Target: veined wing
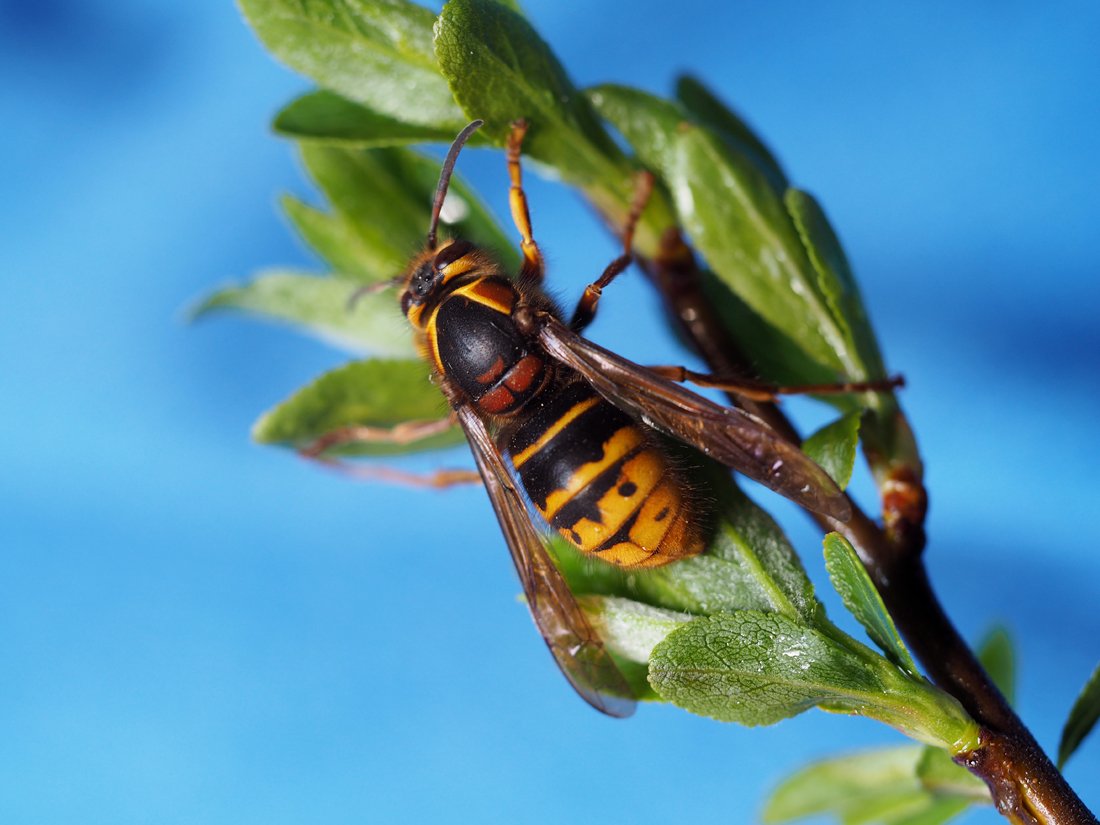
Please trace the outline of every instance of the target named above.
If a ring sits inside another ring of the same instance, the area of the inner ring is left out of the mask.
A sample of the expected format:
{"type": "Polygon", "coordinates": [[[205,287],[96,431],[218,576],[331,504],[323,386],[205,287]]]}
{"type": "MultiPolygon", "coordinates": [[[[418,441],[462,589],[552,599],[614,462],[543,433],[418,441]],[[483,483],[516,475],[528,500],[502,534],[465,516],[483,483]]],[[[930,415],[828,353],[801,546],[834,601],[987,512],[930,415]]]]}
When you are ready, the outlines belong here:
{"type": "Polygon", "coordinates": [[[612,403],[668,435],[680,440],[805,507],[845,522],[851,515],[850,505],[831,477],[799,449],[781,437],[764,422],[741,409],[719,405],[576,334],[555,318],[546,318],[539,335],[540,343],[550,356],[580,373],[595,389],[612,403]]]}
{"type": "Polygon", "coordinates": [[[588,621],[562,576],[548,555],[544,541],[532,525],[529,515],[499,452],[483,421],[471,407],[463,406],[457,411],[514,562],[534,621],[562,672],[582,698],[599,711],[614,717],[627,717],[633,713],[635,704],[630,687],[606,650],[601,639],[588,621]]]}

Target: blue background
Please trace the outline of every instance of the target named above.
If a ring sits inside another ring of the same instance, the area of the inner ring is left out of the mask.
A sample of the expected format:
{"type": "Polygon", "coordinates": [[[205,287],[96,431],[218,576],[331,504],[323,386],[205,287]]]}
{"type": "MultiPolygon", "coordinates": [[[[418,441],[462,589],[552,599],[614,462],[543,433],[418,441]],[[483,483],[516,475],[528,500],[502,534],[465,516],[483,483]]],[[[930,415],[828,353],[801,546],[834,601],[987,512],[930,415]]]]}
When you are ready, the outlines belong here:
{"type": "MultiPolygon", "coordinates": [[[[534,634],[482,491],[437,494],[353,483],[246,440],[253,418],[344,355],[282,330],[234,317],[186,327],[181,309],[209,288],[269,264],[313,265],[273,207],[278,192],[309,193],[290,147],[267,134],[269,115],[308,84],[271,61],[228,3],[144,3],[137,0],[0,1],[0,163],[2,167],[0,483],[0,820],[13,823],[518,821],[750,822],[767,788],[810,756],[901,739],[883,725],[813,712],[761,731],[721,725],[665,707],[643,708],[629,723],[601,719],[570,694],[534,634]]],[[[801,4],[630,3],[570,12],[569,4],[529,0],[530,15],[581,85],[614,79],[665,93],[680,69],[706,77],[762,131],[797,182],[822,198],[855,264],[890,364],[910,379],[904,398],[926,454],[932,498],[928,563],[950,611],[971,639],[1003,620],[1019,639],[1021,713],[1050,749],[1076,693],[1099,658],[1096,422],[1100,405],[1098,123],[1100,108],[1100,12],[1095,4],[801,4]]],[[[534,221],[562,294],[573,299],[615,251],[572,193],[532,181],[534,221]]],[[[641,360],[679,360],[672,343],[631,331],[656,328],[656,306],[638,278],[625,278],[610,294],[592,337],[641,360]]],[[[461,167],[506,215],[500,155],[468,151],[461,167]]],[[[1088,741],[1067,772],[1092,808],[1100,808],[1100,742],[1088,741]]],[[[783,503],[776,504],[821,588],[818,536],[783,503]]],[[[987,810],[969,821],[1000,821],[987,810]]]]}

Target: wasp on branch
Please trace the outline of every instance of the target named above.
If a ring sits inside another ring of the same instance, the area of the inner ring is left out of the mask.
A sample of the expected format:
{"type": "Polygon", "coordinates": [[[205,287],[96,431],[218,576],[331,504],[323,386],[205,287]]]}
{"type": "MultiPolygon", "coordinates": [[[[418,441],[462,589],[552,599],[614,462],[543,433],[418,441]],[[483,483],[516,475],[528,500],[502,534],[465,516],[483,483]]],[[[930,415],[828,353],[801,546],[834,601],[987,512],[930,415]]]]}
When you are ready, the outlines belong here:
{"type": "MultiPolygon", "coordinates": [[[[425,248],[392,285],[401,287],[400,304],[452,410],[449,420],[402,425],[402,438],[432,432],[456,420],[463,429],[518,572],[535,623],[566,677],[587,703],[610,716],[629,716],[635,705],[628,686],[554,564],[517,487],[517,481],[544,520],[573,546],[596,559],[625,568],[652,568],[701,553],[706,548],[706,514],[691,494],[691,486],[657,434],[677,439],[813,511],[843,521],[849,517],[850,505],[831,477],[796,447],[746,411],[717,404],[676,383],[686,381],[761,398],[777,391],[672,367],[642,367],[584,338],[581,334],[595,317],[602,291],[631,264],[633,234],[654,181],[643,173],[622,234],[624,250],[584,292],[569,321],[543,290],[545,264],[533,234],[521,173],[520,154],[527,123],[514,122],[507,145],[511,214],[521,237],[523,263],[518,279],[510,278],[488,253],[461,239],[438,240],[437,229],[449,183],[460,150],[482,121],[473,121],[457,136],[445,159],[433,201],[425,248]]],[[[323,438],[305,452],[315,456],[336,443],[365,436],[354,429],[323,438]]],[[[893,381],[829,387],[846,392],[887,389],[893,381]]]]}

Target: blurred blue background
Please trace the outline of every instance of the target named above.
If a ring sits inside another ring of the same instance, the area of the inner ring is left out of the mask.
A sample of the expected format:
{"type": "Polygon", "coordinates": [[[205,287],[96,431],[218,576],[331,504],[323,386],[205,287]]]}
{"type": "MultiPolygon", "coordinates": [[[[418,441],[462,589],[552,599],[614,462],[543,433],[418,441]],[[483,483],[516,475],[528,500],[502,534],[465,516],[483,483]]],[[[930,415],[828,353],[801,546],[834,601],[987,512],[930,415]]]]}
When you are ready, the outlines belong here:
{"type": "MultiPolygon", "coordinates": [[[[270,60],[228,2],[159,4],[127,0],[0,1],[2,300],[0,574],[0,820],[13,823],[751,821],[768,787],[810,757],[901,739],[882,725],[812,712],[768,730],[725,726],[664,707],[647,707],[625,724],[601,718],[576,699],[555,670],[516,598],[517,584],[482,491],[439,494],[351,483],[246,438],[255,416],[345,356],[281,329],[230,316],[188,328],[181,310],[209,288],[269,264],[313,265],[273,206],[279,192],[309,193],[291,148],[267,133],[270,114],[309,84],[270,60]]],[[[580,13],[552,0],[527,0],[530,15],[580,84],[614,80],[666,93],[679,70],[703,76],[759,128],[796,180],[824,202],[856,267],[891,366],[910,379],[904,397],[926,455],[932,498],[928,562],[950,612],[971,639],[1004,621],[1019,641],[1021,713],[1049,749],[1076,693],[1100,657],[1096,425],[1100,406],[1098,116],[1100,112],[1100,8],[1093,4],[810,4],[607,3],[580,13]]],[[[531,182],[535,229],[551,260],[553,284],[571,300],[616,251],[575,196],[549,183],[531,182]]],[[[610,292],[592,337],[641,360],[680,360],[672,342],[631,336],[658,323],[654,301],[636,277],[610,292]]],[[[468,151],[461,168],[506,215],[500,155],[468,151]]],[[[1067,772],[1092,808],[1100,808],[1100,741],[1088,741],[1067,772]]],[[[768,493],[758,494],[781,514],[822,590],[819,540],[810,525],[768,493]]],[[[968,821],[1001,821],[986,810],[968,821]]]]}

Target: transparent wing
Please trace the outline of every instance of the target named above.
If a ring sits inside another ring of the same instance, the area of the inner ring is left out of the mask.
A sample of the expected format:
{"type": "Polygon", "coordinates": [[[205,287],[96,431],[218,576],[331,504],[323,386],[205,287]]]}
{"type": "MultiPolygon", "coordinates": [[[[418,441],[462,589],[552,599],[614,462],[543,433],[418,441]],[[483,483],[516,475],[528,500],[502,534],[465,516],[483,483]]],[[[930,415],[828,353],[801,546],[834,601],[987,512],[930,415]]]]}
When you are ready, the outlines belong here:
{"type": "Polygon", "coordinates": [[[627,717],[633,713],[635,705],[631,690],[547,553],[543,540],[535,529],[501,456],[483,421],[473,409],[463,406],[457,411],[514,562],[534,621],[562,672],[582,698],[599,711],[614,717],[627,717]]]}
{"type": "Polygon", "coordinates": [[[831,477],[812,460],[756,417],[738,408],[721,406],[574,333],[553,317],[547,319],[539,335],[541,344],[549,355],[580,373],[602,395],[614,404],[668,435],[678,439],[811,510],[845,522],[851,515],[850,505],[831,477]]]}

